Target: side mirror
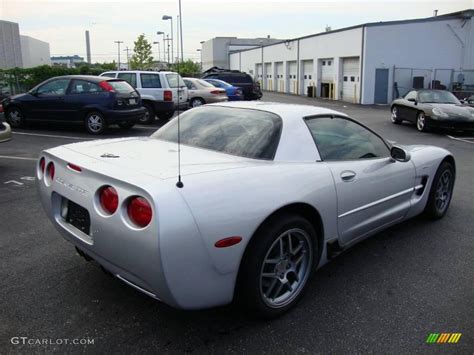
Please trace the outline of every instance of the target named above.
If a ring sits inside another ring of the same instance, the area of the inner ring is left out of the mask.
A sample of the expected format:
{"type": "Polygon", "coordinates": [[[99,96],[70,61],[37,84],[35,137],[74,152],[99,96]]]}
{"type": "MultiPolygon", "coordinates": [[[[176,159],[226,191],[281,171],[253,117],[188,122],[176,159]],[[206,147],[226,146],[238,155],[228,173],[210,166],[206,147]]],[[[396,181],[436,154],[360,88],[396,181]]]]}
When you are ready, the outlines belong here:
{"type": "Polygon", "coordinates": [[[401,162],[408,162],[411,158],[411,156],[409,152],[408,152],[404,149],[398,146],[392,146],[390,153],[392,159],[401,162]]]}
{"type": "Polygon", "coordinates": [[[412,102],[416,105],[417,104],[417,100],[413,98],[409,98],[408,101],[412,102]]]}

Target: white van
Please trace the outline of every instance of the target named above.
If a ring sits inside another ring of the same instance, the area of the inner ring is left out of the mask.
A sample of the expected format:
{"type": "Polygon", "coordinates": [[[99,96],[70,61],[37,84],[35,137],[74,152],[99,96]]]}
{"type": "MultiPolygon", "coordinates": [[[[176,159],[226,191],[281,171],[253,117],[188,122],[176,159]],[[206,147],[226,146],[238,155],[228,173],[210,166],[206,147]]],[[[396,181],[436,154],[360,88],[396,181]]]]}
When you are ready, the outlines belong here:
{"type": "Polygon", "coordinates": [[[99,74],[102,76],[117,78],[127,81],[131,85],[140,93],[143,105],[147,109],[147,113],[139,122],[143,124],[151,124],[157,115],[159,119],[169,120],[173,115],[176,109],[188,109],[188,90],[180,75],[176,72],[164,71],[157,72],[153,71],[110,71],[99,74]]]}

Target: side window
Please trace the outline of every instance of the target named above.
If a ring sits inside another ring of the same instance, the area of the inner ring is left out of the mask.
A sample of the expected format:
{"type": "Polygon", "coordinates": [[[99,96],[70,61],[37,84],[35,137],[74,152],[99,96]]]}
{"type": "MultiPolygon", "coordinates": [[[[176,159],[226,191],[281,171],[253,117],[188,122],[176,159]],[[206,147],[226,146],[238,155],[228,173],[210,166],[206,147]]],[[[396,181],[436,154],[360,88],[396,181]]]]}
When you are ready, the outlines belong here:
{"type": "Polygon", "coordinates": [[[412,99],[416,99],[417,97],[417,92],[415,91],[410,91],[405,97],[406,100],[412,99]]]}
{"type": "Polygon", "coordinates": [[[190,81],[189,80],[185,80],[185,84],[189,90],[195,90],[197,89],[195,85],[190,81]]]}
{"type": "Polygon", "coordinates": [[[129,83],[133,88],[135,88],[137,87],[136,82],[136,74],[134,73],[119,73],[118,76],[118,78],[122,79],[129,83]]]}
{"type": "Polygon", "coordinates": [[[46,83],[38,88],[37,91],[38,94],[47,95],[63,95],[66,93],[70,80],[68,79],[56,79],[58,80],[53,80],[46,83]]]}
{"type": "Polygon", "coordinates": [[[69,94],[88,94],[100,92],[104,91],[96,84],[91,82],[90,82],[82,80],[73,80],[72,83],[69,94]]]}
{"type": "Polygon", "coordinates": [[[327,117],[319,117],[317,118],[308,118],[306,122],[316,144],[322,159],[330,161],[352,160],[389,157],[389,149],[383,140],[375,134],[361,125],[348,119],[336,117],[335,118],[327,117]]]}
{"type": "Polygon", "coordinates": [[[158,74],[148,74],[142,73],[141,75],[140,73],[141,84],[142,88],[160,88],[162,87],[160,78],[158,74]]]}

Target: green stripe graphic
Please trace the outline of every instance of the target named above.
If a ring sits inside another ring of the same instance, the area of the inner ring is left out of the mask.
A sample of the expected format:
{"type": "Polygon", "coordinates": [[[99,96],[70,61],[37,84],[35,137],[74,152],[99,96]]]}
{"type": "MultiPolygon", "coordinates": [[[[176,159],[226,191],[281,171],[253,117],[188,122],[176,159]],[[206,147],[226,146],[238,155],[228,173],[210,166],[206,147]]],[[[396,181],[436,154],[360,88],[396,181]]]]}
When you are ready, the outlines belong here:
{"type": "Polygon", "coordinates": [[[437,340],[440,334],[438,333],[430,333],[427,339],[426,338],[426,343],[435,343],[437,340]]]}

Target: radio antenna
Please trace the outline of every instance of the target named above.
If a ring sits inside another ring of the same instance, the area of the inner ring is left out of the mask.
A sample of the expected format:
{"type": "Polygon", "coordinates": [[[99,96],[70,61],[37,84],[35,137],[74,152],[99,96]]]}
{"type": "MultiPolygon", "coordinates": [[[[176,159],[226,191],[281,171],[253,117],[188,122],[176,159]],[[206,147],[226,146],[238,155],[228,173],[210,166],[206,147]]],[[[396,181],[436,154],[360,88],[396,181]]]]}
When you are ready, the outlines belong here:
{"type": "MultiPolygon", "coordinates": [[[[181,179],[181,149],[180,144],[181,146],[180,129],[180,106],[179,108],[180,100],[180,92],[179,94],[180,88],[180,59],[178,54],[177,61],[177,88],[178,98],[177,96],[178,104],[178,118],[177,116],[178,124],[178,180],[176,184],[177,188],[183,188],[184,185],[181,179]]],[[[179,0],[179,28],[180,36],[179,34],[181,45],[181,63],[183,60],[183,48],[182,25],[181,1],[179,0]]]]}

